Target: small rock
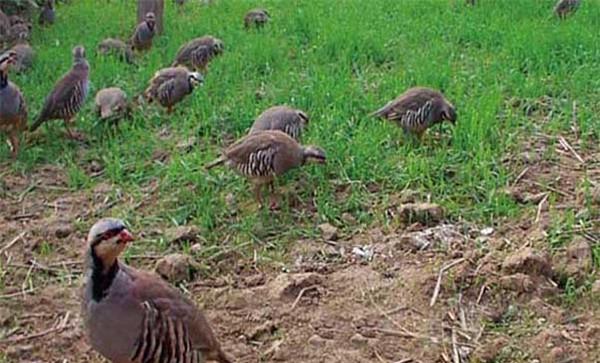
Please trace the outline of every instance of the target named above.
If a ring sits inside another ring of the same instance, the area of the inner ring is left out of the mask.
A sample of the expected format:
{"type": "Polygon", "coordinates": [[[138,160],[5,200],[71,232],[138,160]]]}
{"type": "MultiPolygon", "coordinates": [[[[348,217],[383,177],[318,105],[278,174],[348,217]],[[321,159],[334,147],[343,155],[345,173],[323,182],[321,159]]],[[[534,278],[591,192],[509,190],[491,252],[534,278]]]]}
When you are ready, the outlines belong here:
{"type": "Polygon", "coordinates": [[[198,236],[200,232],[198,228],[194,226],[176,226],[178,227],[169,228],[165,233],[165,237],[166,241],[170,244],[180,244],[186,242],[198,242],[198,236]]]}
{"type": "Polygon", "coordinates": [[[592,250],[590,245],[586,239],[582,237],[576,237],[567,248],[567,249],[563,255],[558,257],[557,270],[559,274],[566,278],[573,278],[578,281],[583,280],[592,268],[592,250]]]}
{"type": "Polygon", "coordinates": [[[503,349],[508,343],[508,339],[503,337],[498,337],[490,342],[482,345],[475,349],[474,354],[475,361],[485,363],[490,363],[495,362],[497,357],[499,356],[503,349]]]}
{"type": "Polygon", "coordinates": [[[54,234],[57,238],[62,239],[66,238],[73,233],[74,229],[73,225],[67,222],[62,221],[53,226],[54,234]]]}
{"type": "Polygon", "coordinates": [[[552,268],[547,255],[538,253],[538,252],[531,248],[525,248],[508,256],[504,261],[502,265],[502,268],[505,272],[513,274],[518,273],[523,273],[532,276],[541,276],[552,277],[552,268]]]}
{"type": "Polygon", "coordinates": [[[481,230],[480,233],[483,236],[491,236],[494,232],[494,228],[490,227],[488,227],[481,230]]]}
{"type": "Polygon", "coordinates": [[[198,243],[194,243],[190,248],[190,252],[193,254],[198,254],[202,252],[203,246],[200,244],[198,243]]]}
{"type": "Polygon", "coordinates": [[[317,335],[313,335],[308,339],[308,343],[313,346],[317,347],[321,347],[326,345],[327,341],[321,337],[317,335]]]}
{"type": "Polygon", "coordinates": [[[338,229],[332,225],[328,223],[323,223],[325,224],[320,224],[318,227],[320,230],[323,238],[328,241],[334,241],[338,239],[338,229]]]}
{"type": "Polygon", "coordinates": [[[101,172],[104,169],[101,163],[96,160],[92,160],[89,164],[89,171],[93,173],[97,173],[101,172]]]}
{"type": "Polygon", "coordinates": [[[363,347],[368,345],[368,339],[365,337],[357,333],[350,338],[350,342],[356,347],[363,347]]]}
{"type": "Polygon", "coordinates": [[[520,293],[531,292],[535,290],[535,285],[531,278],[527,275],[522,273],[517,273],[517,274],[506,276],[502,276],[499,281],[500,286],[506,290],[516,291],[520,293]]]}
{"type": "Polygon", "coordinates": [[[411,203],[407,204],[403,204],[400,208],[399,213],[399,217],[403,222],[408,223],[412,223],[417,222],[428,225],[437,223],[442,220],[443,216],[443,210],[439,205],[430,203],[411,203]]]}
{"type": "Polygon", "coordinates": [[[351,214],[347,212],[346,212],[341,215],[342,222],[343,221],[345,224],[350,225],[355,225],[357,222],[356,218],[351,214]]]}
{"type": "MultiPolygon", "coordinates": [[[[269,285],[269,291],[273,298],[289,300],[294,301],[302,290],[309,287],[319,285],[322,283],[322,276],[315,273],[301,273],[297,274],[282,274],[276,277],[269,285]]],[[[314,291],[305,291],[303,297],[314,296],[314,291]]]]}
{"type": "Polygon", "coordinates": [[[177,283],[191,279],[195,271],[195,268],[192,260],[188,255],[177,254],[171,254],[164,257],[157,262],[156,271],[161,277],[172,283],[177,283]]]}
{"type": "Polygon", "coordinates": [[[373,248],[370,246],[357,246],[352,249],[352,253],[356,256],[363,259],[367,261],[371,261],[373,257],[374,253],[373,248]]]}

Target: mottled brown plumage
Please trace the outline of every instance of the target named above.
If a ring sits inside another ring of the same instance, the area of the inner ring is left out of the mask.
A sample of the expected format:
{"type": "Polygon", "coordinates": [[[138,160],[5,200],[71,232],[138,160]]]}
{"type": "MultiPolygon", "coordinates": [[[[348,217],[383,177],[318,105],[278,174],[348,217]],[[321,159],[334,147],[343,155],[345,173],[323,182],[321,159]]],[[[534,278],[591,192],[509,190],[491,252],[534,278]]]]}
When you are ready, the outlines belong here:
{"type": "Polygon", "coordinates": [[[126,116],[130,113],[130,109],[126,94],[122,89],[115,87],[110,87],[98,91],[95,98],[95,107],[98,115],[101,120],[105,120],[116,121],[126,116]]]}
{"type": "Polygon", "coordinates": [[[90,345],[111,363],[175,362],[180,363],[203,363],[207,361],[215,361],[219,363],[232,363],[222,350],[204,314],[197,308],[193,302],[155,274],[135,269],[119,261],[119,257],[133,237],[121,220],[108,218],[99,221],[92,227],[88,235],[88,251],[86,259],[81,309],[85,329],[90,345]]]}
{"type": "Polygon", "coordinates": [[[128,44],[121,40],[112,38],[106,38],[100,42],[97,48],[99,54],[104,55],[114,55],[123,61],[132,64],[134,63],[134,54],[132,45],[128,44]]]}
{"type": "Polygon", "coordinates": [[[559,0],[556,5],[554,9],[555,14],[561,19],[566,19],[570,15],[576,12],[579,6],[580,6],[581,0],[559,0]]]}
{"type": "Polygon", "coordinates": [[[286,134],[280,131],[264,131],[245,136],[224,151],[222,156],[206,166],[207,171],[219,165],[225,164],[250,180],[255,186],[254,190],[257,201],[262,205],[261,189],[264,184],[269,185],[272,189],[275,178],[294,168],[298,167],[309,161],[324,163],[326,159],[325,151],[315,146],[303,146],[286,134]]]}
{"type": "Polygon", "coordinates": [[[206,73],[209,62],[215,57],[222,53],[224,49],[223,42],[220,40],[212,36],[204,36],[190,41],[180,47],[172,64],[172,67],[179,66],[184,66],[192,70],[199,70],[203,73],[206,73]]]}
{"type": "Polygon", "coordinates": [[[247,12],[244,18],[244,25],[247,30],[253,26],[257,28],[263,27],[270,19],[270,16],[266,9],[259,8],[258,9],[254,9],[247,12]]]}
{"type": "Polygon", "coordinates": [[[155,16],[153,12],[147,13],[144,21],[138,24],[131,38],[131,43],[134,49],[140,51],[149,50],[152,46],[155,33],[155,16]]]}
{"type": "Polygon", "coordinates": [[[423,133],[430,127],[444,121],[456,122],[456,111],[453,105],[439,92],[432,89],[421,87],[416,87],[410,89],[375,112],[372,115],[395,122],[408,133],[414,134],[421,138],[423,133]]]}
{"type": "Polygon", "coordinates": [[[196,72],[190,72],[186,67],[170,67],[158,71],[150,81],[148,87],[144,93],[145,98],[150,102],[156,101],[162,106],[167,108],[168,113],[172,112],[173,106],[182,100],[188,95],[191,94],[196,86],[203,83],[203,78],[201,74],[196,72]]]}
{"type": "Polygon", "coordinates": [[[257,117],[249,133],[254,133],[269,130],[278,130],[284,132],[297,141],[299,141],[303,130],[309,122],[309,118],[305,112],[283,105],[281,106],[275,106],[266,110],[257,117]]]}
{"type": "Polygon", "coordinates": [[[13,83],[8,80],[8,75],[9,69],[12,63],[16,62],[17,55],[14,51],[10,51],[0,55],[0,131],[8,135],[10,145],[13,158],[17,157],[19,150],[19,142],[21,133],[27,128],[27,105],[19,88],[13,83]]]}
{"type": "Polygon", "coordinates": [[[43,123],[49,120],[60,119],[64,121],[69,137],[76,139],[81,138],[73,132],[70,127],[74,118],[84,104],[87,97],[89,82],[89,65],[85,57],[85,49],[81,46],[76,46],[73,50],[73,64],[71,70],[62,77],[55,85],[52,91],[46,99],[45,103],[39,116],[35,123],[29,128],[33,132],[43,123]]]}

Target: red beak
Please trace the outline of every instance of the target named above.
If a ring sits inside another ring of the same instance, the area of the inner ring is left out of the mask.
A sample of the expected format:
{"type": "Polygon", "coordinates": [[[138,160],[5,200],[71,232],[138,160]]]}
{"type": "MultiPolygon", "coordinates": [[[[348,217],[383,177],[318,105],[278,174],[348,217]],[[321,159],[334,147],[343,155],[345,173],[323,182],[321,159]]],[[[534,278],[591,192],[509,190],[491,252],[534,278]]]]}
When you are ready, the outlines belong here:
{"type": "Polygon", "coordinates": [[[127,243],[135,240],[134,236],[126,229],[123,229],[119,234],[119,241],[123,243],[127,243]]]}

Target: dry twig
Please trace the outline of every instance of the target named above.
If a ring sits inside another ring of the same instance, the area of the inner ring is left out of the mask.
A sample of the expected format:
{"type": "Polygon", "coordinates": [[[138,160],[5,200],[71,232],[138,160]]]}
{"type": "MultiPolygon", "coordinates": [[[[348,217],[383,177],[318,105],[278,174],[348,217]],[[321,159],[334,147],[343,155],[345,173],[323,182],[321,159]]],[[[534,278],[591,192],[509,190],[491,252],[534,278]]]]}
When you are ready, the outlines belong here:
{"type": "Polygon", "coordinates": [[[463,257],[453,261],[442,267],[439,272],[436,284],[430,303],[430,307],[433,307],[437,299],[441,286],[442,279],[444,272],[450,269],[460,263],[461,263],[467,259],[463,257]]]}
{"type": "Polygon", "coordinates": [[[3,253],[9,249],[20,240],[23,238],[26,233],[26,231],[24,231],[22,232],[12,240],[5,246],[1,249],[0,250],[0,254],[3,253]]]}

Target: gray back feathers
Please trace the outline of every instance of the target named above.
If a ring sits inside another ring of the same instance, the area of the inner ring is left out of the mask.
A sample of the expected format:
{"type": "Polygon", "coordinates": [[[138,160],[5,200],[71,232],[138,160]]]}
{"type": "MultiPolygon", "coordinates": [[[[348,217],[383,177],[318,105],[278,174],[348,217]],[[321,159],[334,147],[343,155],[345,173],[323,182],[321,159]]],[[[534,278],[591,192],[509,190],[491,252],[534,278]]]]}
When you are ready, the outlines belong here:
{"type": "Polygon", "coordinates": [[[96,111],[102,120],[114,117],[121,117],[128,113],[129,106],[128,105],[127,96],[125,92],[119,88],[115,87],[103,89],[96,94],[95,101],[96,111]]]}
{"type": "Polygon", "coordinates": [[[129,63],[134,63],[134,58],[133,47],[127,44],[121,40],[112,38],[106,38],[100,42],[97,49],[98,49],[99,54],[106,55],[112,54],[118,56],[120,59],[129,63]]]}
{"type": "Polygon", "coordinates": [[[244,18],[244,25],[248,30],[251,26],[260,27],[264,26],[270,19],[269,13],[264,9],[253,9],[246,14],[244,18]]]}
{"type": "Polygon", "coordinates": [[[159,102],[163,106],[168,107],[172,106],[180,101],[188,95],[192,93],[193,89],[192,78],[198,82],[202,82],[202,78],[200,74],[188,71],[186,67],[171,67],[159,70],[150,81],[148,87],[144,93],[147,100],[159,102]]]}
{"type": "Polygon", "coordinates": [[[554,9],[555,14],[559,17],[559,18],[564,19],[569,15],[575,12],[578,8],[580,6],[581,0],[559,0],[556,5],[554,9]]]}
{"type": "Polygon", "coordinates": [[[185,66],[193,70],[205,70],[208,64],[213,58],[222,53],[223,49],[223,45],[222,41],[212,36],[205,36],[191,40],[179,48],[172,66],[185,66]]]}
{"type": "Polygon", "coordinates": [[[305,112],[286,106],[275,106],[266,110],[257,117],[249,133],[254,133],[267,130],[278,130],[284,132],[297,141],[300,139],[302,132],[308,123],[309,122],[309,118],[305,112]]]}

